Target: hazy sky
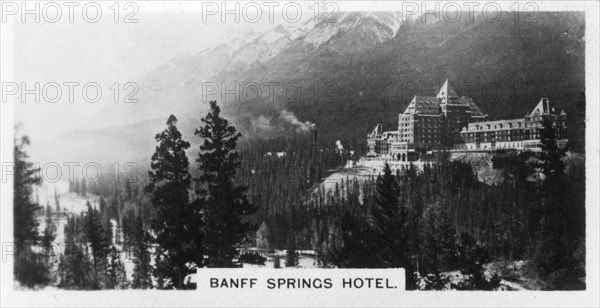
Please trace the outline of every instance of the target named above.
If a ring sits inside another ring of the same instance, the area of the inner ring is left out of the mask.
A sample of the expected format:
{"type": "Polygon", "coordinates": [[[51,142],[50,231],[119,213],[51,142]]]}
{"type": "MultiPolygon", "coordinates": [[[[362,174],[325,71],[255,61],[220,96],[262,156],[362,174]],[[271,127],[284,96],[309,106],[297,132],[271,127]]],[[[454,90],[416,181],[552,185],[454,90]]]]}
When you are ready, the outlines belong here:
{"type": "MultiPolygon", "coordinates": [[[[273,14],[276,18],[271,23],[265,14],[259,22],[251,23],[241,18],[239,23],[234,22],[235,16],[225,16],[229,19],[222,23],[220,15],[208,15],[203,22],[200,3],[165,7],[154,1],[152,6],[139,2],[139,10],[134,16],[138,23],[117,23],[113,21],[114,13],[107,7],[103,7],[103,17],[96,23],[86,22],[75,12],[74,23],[70,23],[65,13],[57,23],[40,22],[14,23],[8,27],[13,34],[14,80],[19,83],[26,82],[28,88],[33,88],[35,82],[40,82],[40,88],[53,81],[59,84],[63,93],[61,101],[53,104],[43,101],[36,105],[33,95],[27,96],[27,103],[15,105],[15,122],[23,122],[23,131],[36,140],[43,140],[69,129],[93,127],[102,122],[93,117],[103,106],[102,101],[93,105],[81,99],[81,86],[75,89],[75,103],[68,103],[68,88],[63,82],[77,82],[82,85],[91,82],[97,82],[103,90],[103,97],[112,97],[110,86],[117,82],[123,84],[130,81],[136,82],[148,72],[181,53],[195,53],[250,31],[265,32],[283,22],[280,14],[273,14]]],[[[119,13],[121,21],[133,9],[119,13]]]]}

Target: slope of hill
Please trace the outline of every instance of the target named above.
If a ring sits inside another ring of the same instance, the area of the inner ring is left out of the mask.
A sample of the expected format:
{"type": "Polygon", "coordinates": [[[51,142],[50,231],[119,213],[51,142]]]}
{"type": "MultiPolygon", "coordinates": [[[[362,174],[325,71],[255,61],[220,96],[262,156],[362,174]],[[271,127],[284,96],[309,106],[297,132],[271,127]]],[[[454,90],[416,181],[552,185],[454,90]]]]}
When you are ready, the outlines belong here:
{"type": "MultiPolygon", "coordinates": [[[[539,13],[534,24],[518,23],[508,17],[493,24],[478,17],[474,22],[464,21],[456,23],[428,23],[414,22],[403,24],[393,39],[367,48],[334,48],[337,42],[353,41],[354,31],[341,32],[338,40],[333,39],[321,48],[309,53],[299,49],[286,50],[263,66],[251,69],[239,78],[243,82],[284,81],[295,80],[302,84],[303,89],[333,84],[335,92],[330,95],[321,93],[316,99],[311,95],[288,101],[285,96],[276,97],[275,105],[285,106],[300,118],[314,122],[322,133],[329,134],[334,138],[349,137],[362,138],[376,122],[382,121],[393,125],[397,120],[397,114],[403,110],[414,95],[434,95],[445,79],[452,79],[459,87],[459,95],[470,96],[492,118],[509,118],[522,116],[533,107],[540,97],[547,96],[556,106],[572,107],[578,94],[584,90],[584,28],[583,15],[579,13],[539,13]]],[[[248,114],[257,104],[235,106],[244,114],[248,114]]]]}

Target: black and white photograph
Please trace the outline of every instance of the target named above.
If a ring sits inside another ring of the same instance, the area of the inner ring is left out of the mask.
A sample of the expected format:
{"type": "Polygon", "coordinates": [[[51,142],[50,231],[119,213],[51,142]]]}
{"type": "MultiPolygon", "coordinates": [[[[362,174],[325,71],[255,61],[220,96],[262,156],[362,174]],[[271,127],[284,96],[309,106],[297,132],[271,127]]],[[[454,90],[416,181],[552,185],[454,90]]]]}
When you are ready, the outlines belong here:
{"type": "Polygon", "coordinates": [[[386,1],[1,1],[0,15],[1,163],[2,306],[270,306],[599,306],[599,154],[599,1],[492,1],[486,2],[386,1]]]}

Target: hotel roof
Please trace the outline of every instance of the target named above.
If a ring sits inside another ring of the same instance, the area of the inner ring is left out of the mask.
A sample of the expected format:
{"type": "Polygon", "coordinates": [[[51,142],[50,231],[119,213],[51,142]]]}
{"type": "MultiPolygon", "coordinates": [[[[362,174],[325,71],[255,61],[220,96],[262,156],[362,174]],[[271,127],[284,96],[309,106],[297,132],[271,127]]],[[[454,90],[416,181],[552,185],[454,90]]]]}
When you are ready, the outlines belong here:
{"type": "Polygon", "coordinates": [[[523,117],[518,119],[503,120],[489,121],[481,122],[469,123],[467,129],[463,128],[462,132],[468,132],[475,131],[482,132],[495,131],[516,129],[526,127],[522,124],[526,121],[523,117]]]}
{"type": "Polygon", "coordinates": [[[414,114],[429,115],[438,115],[442,114],[442,105],[447,104],[452,106],[467,107],[469,113],[473,116],[484,117],[486,116],[473,101],[472,98],[462,97],[458,97],[454,85],[447,79],[436,96],[415,96],[403,114],[406,115],[414,114]]]}

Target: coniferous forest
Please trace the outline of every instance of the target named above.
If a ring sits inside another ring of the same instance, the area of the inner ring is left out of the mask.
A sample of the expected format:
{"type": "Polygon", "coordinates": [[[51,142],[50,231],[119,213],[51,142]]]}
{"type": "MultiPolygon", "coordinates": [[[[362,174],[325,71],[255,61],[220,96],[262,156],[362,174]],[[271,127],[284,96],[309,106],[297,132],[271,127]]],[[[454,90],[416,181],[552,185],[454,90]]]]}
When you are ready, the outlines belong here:
{"type": "MultiPolygon", "coordinates": [[[[184,140],[175,115],[167,117],[165,128],[155,135],[156,151],[148,154],[151,164],[133,180],[119,181],[107,177],[93,183],[80,178],[69,182],[69,193],[88,201],[82,213],[68,213],[61,206],[61,196],[56,193],[53,205],[36,202],[35,188],[41,182],[25,151],[30,141],[25,137],[15,141],[14,230],[16,253],[14,275],[19,285],[29,288],[54,287],[81,290],[118,289],[185,289],[190,287],[189,276],[198,267],[232,268],[250,265],[280,267],[298,267],[308,255],[313,266],[327,268],[406,268],[407,288],[423,290],[498,290],[505,281],[519,282],[531,289],[558,290],[585,290],[585,154],[557,147],[553,129],[548,122],[541,131],[542,153],[522,152],[505,158],[498,181],[487,183],[478,178],[478,169],[469,162],[443,155],[420,168],[410,164],[393,171],[386,162],[382,174],[366,177],[348,177],[327,188],[322,180],[341,169],[347,160],[356,159],[365,151],[352,146],[343,151],[330,140],[321,140],[316,130],[267,139],[245,139],[224,116],[216,102],[211,102],[211,110],[198,124],[194,140],[184,140]],[[62,234],[61,249],[52,249],[58,234],[62,234]]],[[[347,144],[360,144],[350,139],[347,144]]]]}

